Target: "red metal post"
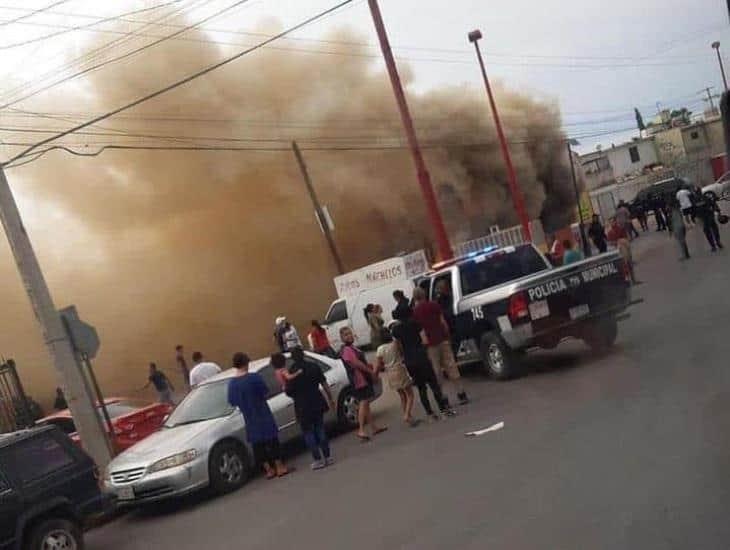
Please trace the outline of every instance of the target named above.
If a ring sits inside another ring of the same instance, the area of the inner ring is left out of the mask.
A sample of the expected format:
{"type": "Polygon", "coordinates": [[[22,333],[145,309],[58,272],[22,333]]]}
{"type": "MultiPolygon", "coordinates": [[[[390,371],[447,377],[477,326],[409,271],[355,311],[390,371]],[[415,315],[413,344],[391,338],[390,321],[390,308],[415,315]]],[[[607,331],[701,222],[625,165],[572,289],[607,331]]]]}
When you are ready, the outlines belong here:
{"type": "Polygon", "coordinates": [[[512,197],[515,210],[522,226],[523,236],[527,242],[532,240],[528,214],[525,207],[523,195],[519,186],[506,139],[503,130],[498,112],[489,81],[480,49],[478,43],[478,38],[471,41],[474,43],[482,74],[485,84],[499,139],[504,160],[508,174],[508,181],[512,197]]]}
{"type": "Polygon", "coordinates": [[[440,260],[447,260],[453,258],[453,252],[446,231],[427,168],[424,162],[407,102],[399,76],[377,0],[368,0],[369,5],[373,20],[392,85],[409,145],[416,167],[418,179],[426,205],[427,211],[435,236],[440,260]]]}

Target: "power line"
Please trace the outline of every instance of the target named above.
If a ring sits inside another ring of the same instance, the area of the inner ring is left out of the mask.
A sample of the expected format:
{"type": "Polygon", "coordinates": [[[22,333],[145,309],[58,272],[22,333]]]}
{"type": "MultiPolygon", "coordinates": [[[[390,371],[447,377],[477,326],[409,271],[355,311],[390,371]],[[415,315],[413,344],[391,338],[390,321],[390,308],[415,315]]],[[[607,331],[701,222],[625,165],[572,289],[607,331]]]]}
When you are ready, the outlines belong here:
{"type": "Polygon", "coordinates": [[[68,2],[70,0],[61,0],[54,3],[48,5],[42,8],[36,9],[25,15],[19,17],[12,20],[4,21],[0,22],[0,26],[6,26],[21,22],[22,21],[60,5],[68,2]]]}
{"type": "Polygon", "coordinates": [[[135,10],[123,13],[116,16],[112,16],[100,18],[96,21],[82,25],[64,27],[64,30],[52,33],[18,42],[0,45],[0,50],[4,50],[11,49],[39,42],[65,34],[80,30],[96,30],[91,28],[96,25],[112,21],[119,21],[125,16],[138,14],[159,9],[165,7],[181,2],[183,0],[171,0],[171,1],[153,6],[135,10]]]}
{"type": "Polygon", "coordinates": [[[345,0],[295,25],[260,43],[192,74],[156,91],[141,97],[129,103],[58,134],[40,141],[3,164],[7,164],[24,156],[36,148],[61,138],[74,132],[92,125],[170,91],[209,73],[269,44],[277,39],[302,28],[324,17],[353,2],[353,0],[345,0]]]}
{"type": "MultiPolygon", "coordinates": [[[[142,144],[138,145],[100,142],[70,143],[54,145],[32,153],[23,158],[38,158],[48,152],[55,150],[62,150],[78,156],[97,156],[107,150],[141,150],[164,151],[237,151],[267,152],[289,151],[289,139],[276,140],[282,144],[276,147],[268,144],[275,140],[259,140],[266,146],[248,146],[208,145],[197,144],[172,146],[168,145],[142,144]],[[97,151],[90,152],[71,149],[75,147],[98,147],[97,151]]],[[[375,151],[404,150],[409,146],[401,141],[400,143],[344,144],[319,144],[302,146],[302,150],[321,151],[375,151]]],[[[536,143],[561,143],[571,139],[584,139],[627,132],[635,128],[631,127],[623,129],[592,133],[579,134],[554,138],[536,138],[508,141],[514,145],[528,145],[536,143]]],[[[427,141],[423,142],[425,148],[433,149],[444,148],[482,148],[496,145],[495,141],[467,142],[463,141],[427,141]]],[[[30,146],[34,144],[22,142],[2,142],[1,145],[10,146],[30,146]]],[[[6,166],[16,166],[20,164],[14,161],[20,159],[16,156],[15,160],[7,161],[6,166]]]]}
{"type": "MultiPolygon", "coordinates": [[[[596,56],[574,55],[516,54],[501,53],[488,51],[484,54],[489,57],[499,57],[529,59],[557,59],[633,61],[647,57],[645,56],[596,56]]],[[[362,47],[377,48],[377,45],[369,42],[311,38],[307,37],[286,37],[286,41],[300,41],[314,43],[362,47]]],[[[393,50],[405,50],[431,52],[461,55],[470,55],[474,52],[468,49],[438,48],[412,46],[394,45],[393,50]]],[[[251,36],[259,38],[267,38],[272,36],[261,32],[234,30],[208,27],[202,27],[199,29],[213,33],[251,36]]],[[[88,14],[61,12],[49,12],[58,15],[89,19],[101,19],[100,16],[88,14]]],[[[182,38],[178,40],[189,40],[224,45],[235,45],[240,46],[244,44],[210,40],[182,38]]],[[[171,23],[153,23],[153,26],[176,28],[181,28],[184,26],[171,23]]],[[[148,23],[142,20],[122,18],[118,21],[138,24],[148,23]]],[[[28,11],[28,9],[8,6],[0,6],[0,9],[23,11],[28,11]]],[[[99,29],[94,29],[94,32],[120,33],[124,31],[99,29]]],[[[697,55],[698,56],[671,58],[685,60],[698,59],[706,57],[697,55]]],[[[31,23],[36,25],[66,28],[61,25],[53,24],[31,23]]],[[[136,36],[158,37],[160,35],[142,34],[136,36]]],[[[712,28],[699,31],[704,32],[716,29],[712,28]]]]}
{"type": "MultiPolygon", "coordinates": [[[[564,63],[491,61],[489,65],[511,67],[543,67],[573,69],[589,69],[658,67],[695,64],[700,59],[706,60],[706,56],[683,57],[671,62],[637,63],[635,57],[585,56],[554,56],[528,55],[520,56],[501,54],[490,54],[494,56],[521,59],[558,59],[591,61],[606,60],[624,60],[618,63],[564,63]]],[[[380,54],[339,50],[335,51],[281,46],[268,49],[313,54],[380,59],[380,54]]],[[[93,32],[153,38],[164,38],[165,35],[108,29],[93,29],[91,24],[84,26],[71,26],[40,24],[46,26],[70,29],[45,36],[53,36],[74,30],[83,29],[93,32]]],[[[398,61],[472,65],[474,60],[448,58],[400,56],[395,57],[398,61]]],[[[248,46],[249,44],[196,37],[187,37],[175,36],[170,39],[198,43],[231,46],[248,46]]],[[[347,45],[368,48],[375,48],[374,44],[359,42],[307,39],[309,41],[338,45],[347,45]]],[[[404,47],[400,49],[409,49],[421,51],[428,51],[466,55],[472,53],[468,50],[414,48],[404,47]]],[[[43,37],[19,43],[21,45],[43,39],[43,37]]],[[[261,33],[245,33],[260,36],[271,36],[261,33]]],[[[0,49],[17,46],[14,44],[4,47],[0,45],[0,49]]]]}
{"type": "MultiPolygon", "coordinates": [[[[108,49],[117,48],[131,39],[128,35],[124,37],[115,39],[102,45],[92,49],[52,70],[45,73],[38,78],[35,83],[39,83],[48,80],[65,71],[72,70],[75,65],[82,66],[93,61],[95,58],[99,58],[104,51],[108,49]]],[[[187,10],[191,10],[208,1],[206,0],[189,0],[188,5],[178,8],[171,13],[160,16],[149,23],[149,25],[174,17],[183,13],[187,10]]],[[[3,101],[7,101],[12,97],[29,89],[33,86],[34,82],[26,82],[15,87],[3,94],[3,101]]],[[[57,57],[62,57],[64,53],[60,52],[57,57]]]]}
{"type": "Polygon", "coordinates": [[[160,38],[152,42],[121,55],[102,62],[77,72],[53,83],[0,106],[0,110],[16,104],[58,85],[100,68],[130,57],[197,27],[237,7],[246,3],[251,0],[239,0],[234,3],[214,13],[195,23],[166,36],[160,38]]]}

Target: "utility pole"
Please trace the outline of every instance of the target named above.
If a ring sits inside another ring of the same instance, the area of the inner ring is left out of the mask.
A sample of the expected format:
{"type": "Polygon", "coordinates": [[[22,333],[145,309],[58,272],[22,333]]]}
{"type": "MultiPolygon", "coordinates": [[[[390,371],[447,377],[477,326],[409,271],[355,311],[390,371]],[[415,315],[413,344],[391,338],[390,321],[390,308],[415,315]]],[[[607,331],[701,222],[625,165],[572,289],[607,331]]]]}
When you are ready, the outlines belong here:
{"type": "Polygon", "coordinates": [[[709,102],[711,111],[714,113],[715,111],[715,107],[712,93],[711,92],[711,87],[706,87],[705,90],[707,94],[707,101],[709,102]]]}
{"type": "Polygon", "coordinates": [[[337,269],[338,274],[342,274],[345,272],[342,261],[331,231],[328,220],[319,201],[311,181],[306,164],[296,141],[292,141],[292,147],[305,183],[307,190],[314,207],[316,215],[318,219],[337,269]]]}
{"type": "Polygon", "coordinates": [[[440,261],[448,260],[453,258],[453,253],[433,188],[428,170],[425,165],[407,102],[382,17],[377,0],[368,0],[371,13],[400,113],[406,135],[416,168],[418,179],[426,206],[427,212],[435,236],[440,261]]]}
{"type": "Polygon", "coordinates": [[[574,162],[571,147],[571,141],[566,139],[566,145],[570,167],[571,169],[572,179],[576,200],[576,205],[578,210],[579,222],[579,227],[582,243],[584,256],[587,258],[591,256],[591,249],[586,236],[580,199],[574,162]]]}
{"type": "Polygon", "coordinates": [[[86,384],[74,350],[59,313],[56,309],[30,240],[21,219],[18,208],[4,172],[4,168],[0,165],[0,217],[24,286],[41,329],[44,341],[50,354],[65,394],[70,411],[84,447],[94,460],[99,468],[104,468],[111,459],[111,455],[104,430],[95,406],[86,390],[86,384]]]}

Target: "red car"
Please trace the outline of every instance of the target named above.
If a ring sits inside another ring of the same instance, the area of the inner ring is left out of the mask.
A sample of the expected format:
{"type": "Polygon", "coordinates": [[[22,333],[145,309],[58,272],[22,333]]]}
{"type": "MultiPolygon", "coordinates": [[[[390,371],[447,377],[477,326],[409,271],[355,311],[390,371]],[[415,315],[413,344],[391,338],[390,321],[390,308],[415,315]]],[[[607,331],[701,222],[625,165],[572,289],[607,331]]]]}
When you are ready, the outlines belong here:
{"type": "MultiPolygon", "coordinates": [[[[163,403],[150,404],[146,402],[132,399],[114,397],[105,399],[106,407],[113,426],[113,445],[116,452],[122,452],[159,429],[167,415],[172,411],[173,406],[163,403]]],[[[81,444],[70,410],[66,409],[40,419],[35,423],[39,425],[56,425],[76,443],[81,444]]],[[[98,410],[103,423],[107,426],[100,406],[98,410]]]]}

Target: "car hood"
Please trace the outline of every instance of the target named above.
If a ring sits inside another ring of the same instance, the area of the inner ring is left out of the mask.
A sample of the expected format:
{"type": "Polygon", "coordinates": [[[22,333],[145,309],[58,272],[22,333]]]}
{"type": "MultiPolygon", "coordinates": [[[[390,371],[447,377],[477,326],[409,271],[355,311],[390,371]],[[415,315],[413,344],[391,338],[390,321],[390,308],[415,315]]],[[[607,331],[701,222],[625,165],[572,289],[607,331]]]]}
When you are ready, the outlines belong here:
{"type": "Polygon", "coordinates": [[[189,449],[196,446],[198,436],[211,429],[219,423],[224,422],[226,417],[224,417],[171,428],[162,428],[136,444],[116,457],[111,463],[111,467],[118,468],[122,465],[145,465],[189,449]]]}

